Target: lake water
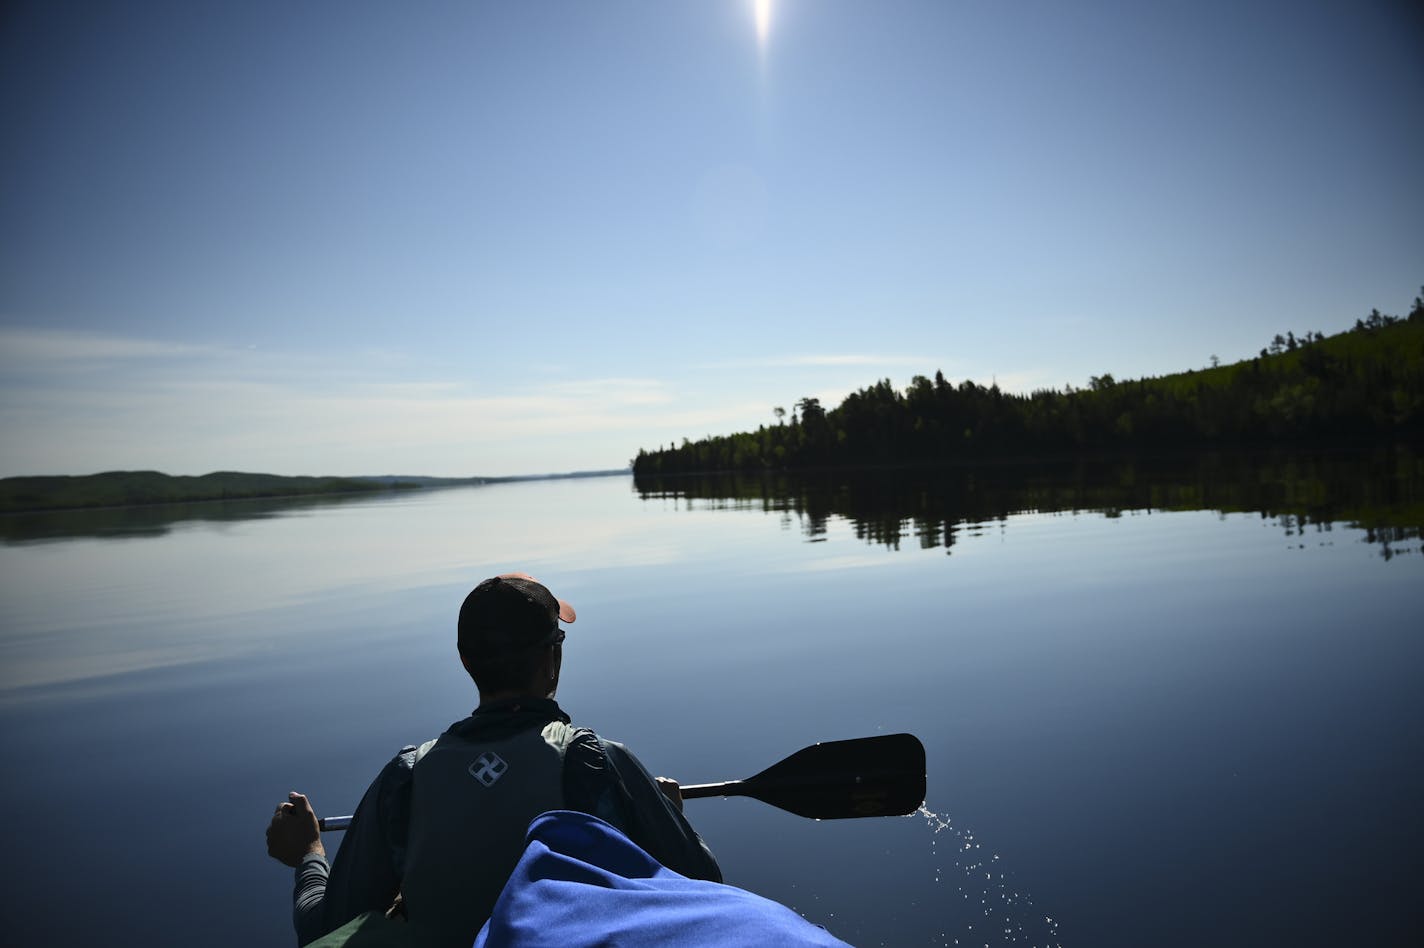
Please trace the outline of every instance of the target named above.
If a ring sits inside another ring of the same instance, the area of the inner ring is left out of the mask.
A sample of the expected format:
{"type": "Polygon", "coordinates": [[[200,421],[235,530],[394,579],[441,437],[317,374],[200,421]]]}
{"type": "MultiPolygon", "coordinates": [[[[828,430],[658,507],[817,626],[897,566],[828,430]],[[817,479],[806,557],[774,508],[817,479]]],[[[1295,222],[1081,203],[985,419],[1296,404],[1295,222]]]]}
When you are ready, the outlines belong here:
{"type": "Polygon", "coordinates": [[[1415,945],[1424,929],[1424,633],[1424,481],[1418,460],[1404,453],[1367,459],[1066,465],[801,480],[634,483],[631,477],[519,483],[342,501],[232,504],[7,518],[0,526],[0,804],[12,820],[5,868],[10,944],[290,944],[290,871],[266,858],[262,830],[288,789],[307,791],[322,814],[350,813],[373,774],[400,745],[433,737],[476,703],[454,649],[454,619],[463,595],[479,578],[516,568],[536,574],[580,611],[567,640],[560,700],[576,721],[629,744],[651,769],[691,784],[746,776],[811,742],[906,731],[919,735],[928,752],[927,812],[913,817],[813,823],[750,800],[689,800],[687,812],[719,857],[728,881],[776,898],[856,945],[1415,945]]]}

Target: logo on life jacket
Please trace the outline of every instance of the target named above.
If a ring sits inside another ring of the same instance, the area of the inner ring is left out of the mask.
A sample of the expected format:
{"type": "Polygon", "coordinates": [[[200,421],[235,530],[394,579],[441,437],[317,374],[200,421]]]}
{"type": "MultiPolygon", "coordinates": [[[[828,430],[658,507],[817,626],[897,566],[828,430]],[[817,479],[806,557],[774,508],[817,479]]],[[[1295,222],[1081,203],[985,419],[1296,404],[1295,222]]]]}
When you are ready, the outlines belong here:
{"type": "Polygon", "coordinates": [[[492,786],[508,770],[509,764],[493,752],[485,752],[469,766],[468,772],[486,787],[492,786]]]}

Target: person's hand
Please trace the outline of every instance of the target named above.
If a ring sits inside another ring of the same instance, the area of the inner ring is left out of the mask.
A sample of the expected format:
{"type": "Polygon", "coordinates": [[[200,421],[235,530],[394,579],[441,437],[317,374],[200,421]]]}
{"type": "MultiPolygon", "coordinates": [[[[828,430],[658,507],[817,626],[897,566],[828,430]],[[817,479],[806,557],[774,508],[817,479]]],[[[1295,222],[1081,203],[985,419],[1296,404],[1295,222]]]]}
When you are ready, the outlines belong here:
{"type": "Polygon", "coordinates": [[[683,811],[683,799],[679,783],[672,778],[656,777],[655,782],[663,794],[672,802],[679,812],[683,811]]]}
{"type": "Polygon", "coordinates": [[[278,806],[266,831],[267,847],[270,856],[291,867],[297,867],[308,853],[326,854],[321,841],[318,821],[309,801],[302,793],[290,792],[288,801],[278,806]]]}

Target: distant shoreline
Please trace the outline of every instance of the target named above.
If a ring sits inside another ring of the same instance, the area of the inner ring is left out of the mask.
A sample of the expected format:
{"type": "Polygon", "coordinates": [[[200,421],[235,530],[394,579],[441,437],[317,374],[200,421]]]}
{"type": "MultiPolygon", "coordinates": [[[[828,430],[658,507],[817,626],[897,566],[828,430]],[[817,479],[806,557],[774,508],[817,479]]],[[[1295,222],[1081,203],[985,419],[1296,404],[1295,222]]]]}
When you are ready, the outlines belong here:
{"type": "Polygon", "coordinates": [[[558,479],[606,476],[632,473],[627,469],[500,477],[442,478],[419,476],[324,477],[275,475],[238,472],[217,472],[200,476],[169,475],[155,471],[117,471],[75,476],[57,475],[0,478],[0,514],[15,514],[214,502],[370,495],[390,492],[461,486],[475,486],[531,480],[558,479]]]}

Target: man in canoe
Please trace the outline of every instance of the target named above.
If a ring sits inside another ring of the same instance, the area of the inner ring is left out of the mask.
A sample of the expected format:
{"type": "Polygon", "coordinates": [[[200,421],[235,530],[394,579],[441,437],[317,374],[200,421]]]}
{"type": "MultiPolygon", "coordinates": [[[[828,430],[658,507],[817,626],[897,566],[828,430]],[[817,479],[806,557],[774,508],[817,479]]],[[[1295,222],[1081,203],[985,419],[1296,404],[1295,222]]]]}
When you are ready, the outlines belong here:
{"type": "Polygon", "coordinates": [[[573,608],[527,574],[511,573],[484,580],[465,597],[458,619],[458,652],[479,693],[479,707],[432,742],[405,748],[383,768],[364,795],[333,863],[328,866],[316,816],[307,798],[297,792],[277,808],[267,831],[269,855],[296,869],[294,923],[302,946],[364,913],[386,910],[400,894],[416,944],[469,946],[489,914],[505,882],[523,852],[526,829],[537,814],[557,809],[584,811],[613,825],[664,866],[696,879],[722,880],[716,860],[682,814],[677,782],[652,778],[628,749],[572,724],[554,700],[560,674],[565,625],[576,621],[573,608]]]}

